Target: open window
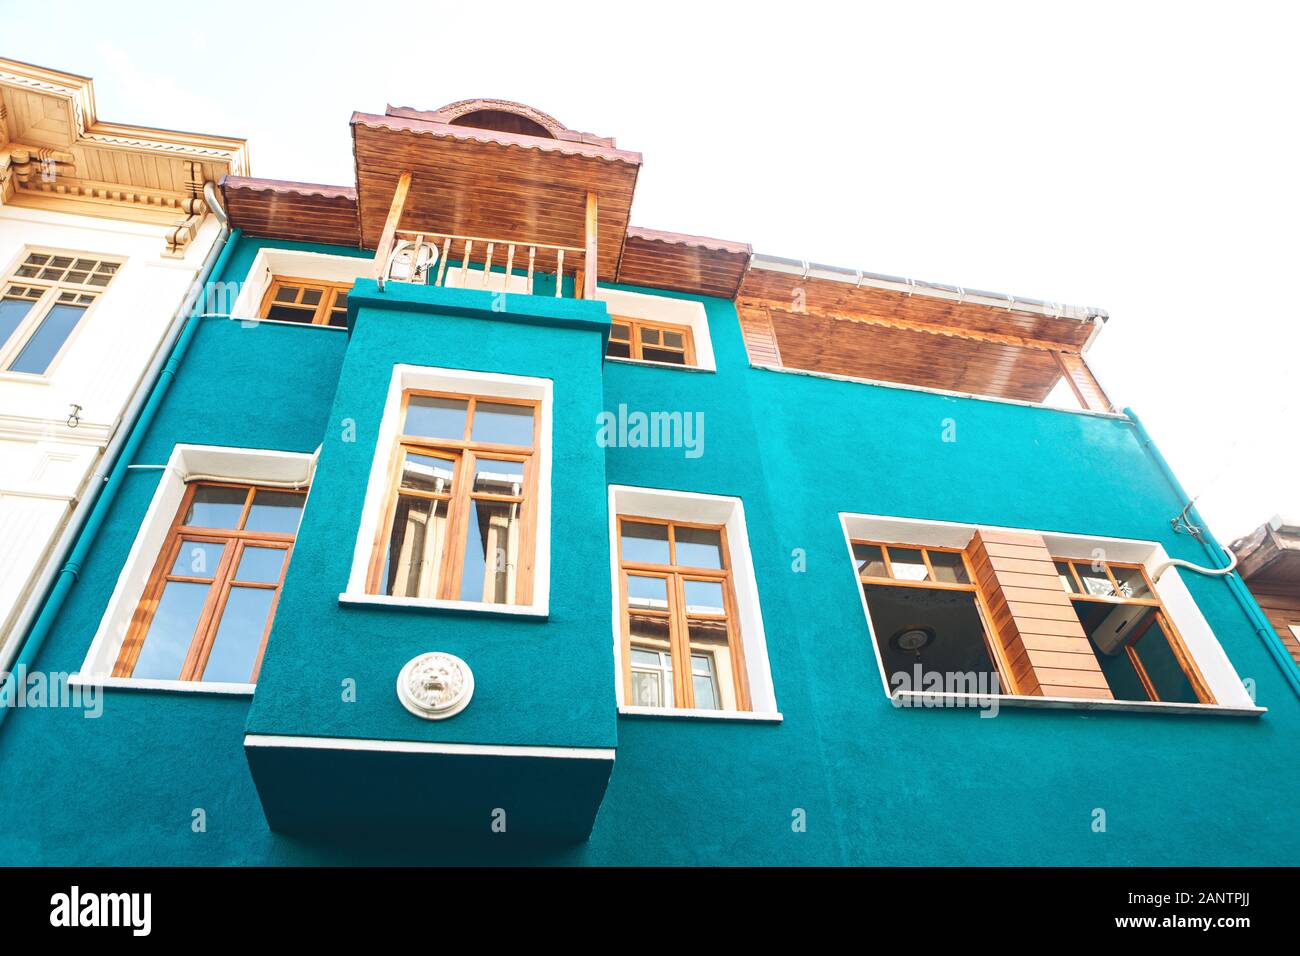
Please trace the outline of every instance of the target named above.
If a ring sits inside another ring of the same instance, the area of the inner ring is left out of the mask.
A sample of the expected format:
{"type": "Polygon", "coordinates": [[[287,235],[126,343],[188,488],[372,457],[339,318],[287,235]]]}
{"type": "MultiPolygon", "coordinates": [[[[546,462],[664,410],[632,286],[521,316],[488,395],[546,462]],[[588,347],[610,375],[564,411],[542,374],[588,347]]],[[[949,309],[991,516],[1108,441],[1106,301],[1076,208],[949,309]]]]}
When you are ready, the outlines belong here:
{"type": "Polygon", "coordinates": [[[1115,700],[1216,703],[1213,695],[1156,594],[1154,586],[1144,567],[1096,560],[1088,562],[1059,559],[1055,562],[1061,583],[1070,598],[1115,700]]]}
{"type": "Polygon", "coordinates": [[[908,686],[925,686],[941,679],[948,687],[954,674],[985,689],[1009,686],[1000,672],[998,651],[990,636],[973,573],[963,552],[958,549],[853,541],[853,558],[884,668],[892,687],[898,680],[908,686]]]}
{"type": "Polygon", "coordinates": [[[842,514],[845,539],[886,694],[893,698],[938,695],[955,701],[996,695],[1005,702],[1032,706],[1261,714],[1253,700],[1163,547],[1154,542],[882,516],[842,514]]]}

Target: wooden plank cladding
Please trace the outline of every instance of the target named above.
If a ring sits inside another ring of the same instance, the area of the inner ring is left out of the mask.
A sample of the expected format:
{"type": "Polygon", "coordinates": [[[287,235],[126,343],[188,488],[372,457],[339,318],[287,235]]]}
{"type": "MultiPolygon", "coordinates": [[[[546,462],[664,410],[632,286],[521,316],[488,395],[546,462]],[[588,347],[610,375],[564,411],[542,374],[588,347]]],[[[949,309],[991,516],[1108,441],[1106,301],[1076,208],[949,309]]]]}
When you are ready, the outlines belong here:
{"type": "Polygon", "coordinates": [[[1094,321],[909,291],[899,291],[751,265],[742,282],[735,302],[748,345],[752,331],[764,365],[775,345],[785,368],[1043,404],[1062,381],[1067,385],[1081,409],[1108,413],[1114,410],[1081,355],[1096,326],[1094,321]],[[764,350],[760,334],[770,325],[775,341],[764,350]]]}
{"type": "Polygon", "coordinates": [[[1012,693],[1036,696],[1113,699],[1089,641],[1060,580],[1044,538],[1034,533],[979,529],[966,549],[991,618],[989,624],[1011,667],[1012,693]]]}
{"type": "Polygon", "coordinates": [[[745,308],[738,311],[742,335],[751,364],[782,367],[782,358],[769,311],[763,308],[745,308]]]}

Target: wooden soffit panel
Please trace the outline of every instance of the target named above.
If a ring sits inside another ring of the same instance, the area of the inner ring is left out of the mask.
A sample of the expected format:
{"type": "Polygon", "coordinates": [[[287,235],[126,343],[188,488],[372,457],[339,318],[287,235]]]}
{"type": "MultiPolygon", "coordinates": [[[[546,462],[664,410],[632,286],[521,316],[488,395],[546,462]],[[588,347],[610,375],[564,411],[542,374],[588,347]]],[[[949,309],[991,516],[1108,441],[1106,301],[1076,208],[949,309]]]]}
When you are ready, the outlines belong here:
{"type": "Polygon", "coordinates": [[[1266,524],[1257,529],[1249,535],[1233,543],[1232,548],[1237,554],[1239,562],[1239,573],[1251,588],[1260,587],[1293,588],[1300,592],[1300,535],[1286,527],[1278,529],[1266,524]]]}
{"type": "Polygon", "coordinates": [[[738,298],[748,304],[787,310],[799,309],[844,318],[894,322],[906,326],[989,338],[1008,344],[1027,344],[1077,351],[1083,347],[1095,328],[1091,322],[944,298],[918,292],[911,294],[825,279],[755,268],[745,273],[738,298]]]}
{"type": "Polygon", "coordinates": [[[753,250],[746,244],[630,226],[618,268],[617,282],[726,298],[735,298],[753,250]]]}
{"type": "Polygon", "coordinates": [[[352,246],[359,246],[360,240],[355,188],[228,176],[221,183],[223,198],[231,224],[251,236],[352,246]]]}
{"type": "Polygon", "coordinates": [[[598,193],[599,278],[612,282],[616,277],[641,158],[640,154],[600,145],[483,130],[405,117],[355,113],[352,120],[361,244],[368,249],[377,246],[401,172],[410,170],[413,178],[399,229],[460,235],[516,243],[543,243],[579,247],[585,244],[586,195],[589,190],[598,193]]]}
{"type": "Polygon", "coordinates": [[[241,139],[104,122],[97,118],[92,80],[15,61],[0,60],[0,200],[40,206],[78,202],[82,212],[100,206],[102,215],[151,221],[193,212],[204,181],[218,182],[225,175],[247,173],[248,161],[246,143],[241,139]]]}
{"type": "Polygon", "coordinates": [[[1051,351],[830,317],[816,312],[799,313],[773,308],[758,308],[746,303],[740,307],[741,320],[761,321],[764,312],[770,320],[782,364],[787,368],[1031,402],[1043,402],[1062,375],[1051,351]]]}

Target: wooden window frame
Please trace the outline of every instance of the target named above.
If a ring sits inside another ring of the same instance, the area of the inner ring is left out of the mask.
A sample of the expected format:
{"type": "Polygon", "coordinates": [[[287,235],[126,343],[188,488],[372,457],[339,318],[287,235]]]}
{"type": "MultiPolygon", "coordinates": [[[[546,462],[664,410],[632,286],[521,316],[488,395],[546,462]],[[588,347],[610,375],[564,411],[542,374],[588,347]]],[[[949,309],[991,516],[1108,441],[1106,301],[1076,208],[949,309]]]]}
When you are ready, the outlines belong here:
{"type": "Polygon", "coordinates": [[[260,319],[268,321],[283,321],[290,324],[327,326],[333,328],[342,328],[342,326],[330,326],[329,319],[339,295],[350,293],[353,283],[335,282],[298,277],[274,275],[263,297],[259,312],[260,319]],[[269,310],[276,305],[312,314],[312,320],[302,322],[280,319],[270,319],[269,310]],[[286,287],[299,289],[294,303],[276,302],[275,298],[280,289],[286,287]],[[298,302],[306,290],[316,290],[322,293],[320,302],[314,306],[303,305],[298,302]]]}
{"type": "MultiPolygon", "coordinates": [[[[1155,622],[1162,632],[1174,656],[1201,704],[1213,704],[1218,703],[1167,610],[1158,596],[1154,583],[1143,564],[1052,557],[1054,564],[1068,564],[1077,591],[1068,594],[1072,603],[1077,602],[1150,607],[1155,609],[1155,622]],[[1094,574],[1097,564],[1104,571],[1114,593],[1110,596],[1094,595],[1087,591],[1078,568],[1080,564],[1087,565],[1094,574]],[[1140,574],[1150,598],[1135,598],[1122,596],[1119,582],[1112,568],[1135,571],[1140,574]]],[[[1149,632],[1149,627],[1126,639],[1125,648],[1126,654],[1151,701],[1161,701],[1133,645],[1135,641],[1149,632]]]]}
{"type": "Polygon", "coordinates": [[[244,530],[257,492],[284,492],[306,496],[305,491],[247,483],[204,481],[189,484],[173,519],[112,670],[114,678],[131,678],[164,590],[169,581],[206,583],[210,589],[199,618],[191,644],[177,680],[200,683],[214,644],[229,594],[236,582],[235,574],[246,546],[277,548],[286,551],[279,578],[275,583],[238,581],[238,586],[275,591],[248,684],[256,683],[297,535],[244,530]],[[247,492],[237,527],[222,529],[185,525],[184,520],[199,488],[241,488],[247,492]],[[219,543],[223,545],[222,559],[210,578],[172,574],[171,570],[185,542],[219,543]]]}
{"type": "Polygon", "coordinates": [[[978,585],[974,568],[966,549],[856,538],[850,540],[850,553],[860,585],[867,584],[969,592],[974,595],[975,605],[982,627],[986,649],[1002,684],[1013,696],[1019,693],[1010,662],[1000,641],[994,640],[993,617],[982,589],[978,585]],[[921,551],[929,580],[917,581],[893,577],[892,561],[889,552],[890,548],[921,551]],[[966,583],[936,581],[931,556],[932,551],[959,555],[968,579],[966,583]],[[857,545],[880,547],[888,576],[882,577],[865,574],[859,571],[853,549],[857,545]]]}
{"type": "MultiPolygon", "coordinates": [[[[620,315],[611,315],[611,325],[625,325],[629,327],[629,356],[608,356],[608,343],[605,356],[616,360],[645,362],[672,367],[697,367],[693,330],[691,326],[641,319],[620,315]],[[675,332],[683,335],[683,349],[677,349],[664,345],[650,346],[665,351],[683,354],[684,361],[682,365],[643,358],[643,346],[640,335],[641,329],[651,329],[660,332],[675,332]]],[[[612,339],[608,341],[620,341],[612,339]]]]}
{"type": "MultiPolygon", "coordinates": [[[[739,611],[734,589],[733,564],[725,525],[645,517],[632,514],[617,514],[616,521],[619,577],[620,623],[624,700],[627,705],[633,706],[628,586],[628,574],[666,579],[667,610],[636,608],[636,614],[668,620],[670,653],[673,666],[673,710],[694,711],[695,705],[692,658],[690,648],[688,621],[723,621],[726,625],[737,713],[752,711],[747,665],[739,622],[739,611]],[[626,561],[622,551],[624,522],[666,526],[670,564],[626,561]],[[693,528],[719,532],[722,568],[700,568],[676,564],[676,528],[693,528]],[[723,593],[724,611],[721,615],[687,611],[684,589],[686,579],[720,583],[723,593]]],[[[721,680],[715,672],[714,682],[721,680]]]]}
{"type": "Polygon", "coordinates": [[[0,298],[12,297],[31,302],[32,306],[7,339],[0,341],[0,374],[26,379],[44,379],[50,377],[93,313],[103,294],[120,272],[126,261],[120,257],[41,248],[26,248],[21,251],[18,260],[0,284],[0,298]],[[46,319],[51,309],[71,296],[71,301],[62,303],[84,307],[83,313],[42,372],[27,372],[11,370],[11,366],[46,319]],[[115,268],[102,284],[70,281],[69,274],[86,271],[87,278],[98,273],[97,266],[110,265],[115,268]],[[55,256],[94,263],[90,269],[78,270],[73,266],[53,267],[48,264],[55,256]],[[20,275],[26,268],[47,271],[51,268],[61,268],[60,278],[45,278],[20,275]],[[21,290],[39,290],[39,296],[9,294],[21,290]],[[30,264],[34,256],[45,256],[48,262],[40,265],[30,264]]]}
{"type": "Polygon", "coordinates": [[[402,390],[398,431],[387,474],[386,489],[366,578],[366,594],[385,596],[382,577],[400,495],[448,501],[446,538],[433,599],[466,603],[460,597],[471,505],[476,499],[520,503],[520,561],[513,600],[501,606],[528,606],[533,600],[538,509],[537,491],[542,419],[541,400],[410,388],[402,390]],[[531,407],[533,414],[532,443],[530,447],[472,441],[474,413],[479,402],[531,407]],[[465,428],[461,439],[444,439],[410,435],[404,432],[410,399],[415,396],[467,401],[465,428]],[[401,489],[402,464],[410,453],[454,458],[456,463],[451,491],[444,493],[401,489]],[[492,459],[524,462],[524,493],[518,497],[473,491],[475,464],[480,454],[492,459]]]}

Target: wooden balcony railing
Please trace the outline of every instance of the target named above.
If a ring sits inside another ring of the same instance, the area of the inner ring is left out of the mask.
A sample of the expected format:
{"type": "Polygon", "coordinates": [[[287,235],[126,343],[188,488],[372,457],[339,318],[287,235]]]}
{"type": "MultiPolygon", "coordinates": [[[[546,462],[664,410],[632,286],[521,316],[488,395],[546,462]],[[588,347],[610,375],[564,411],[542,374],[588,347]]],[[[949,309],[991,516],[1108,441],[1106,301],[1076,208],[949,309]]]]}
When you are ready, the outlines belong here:
{"type": "Polygon", "coordinates": [[[541,243],[522,243],[442,233],[399,230],[395,232],[394,254],[398,257],[388,279],[442,287],[458,287],[539,295],[538,276],[546,277],[541,285],[545,295],[564,296],[566,277],[573,280],[570,295],[583,298],[587,254],[583,248],[541,243]],[[422,247],[432,248],[434,255],[420,261],[422,247]]]}
{"type": "Polygon", "coordinates": [[[382,281],[407,281],[440,286],[448,285],[563,297],[566,277],[572,275],[572,297],[594,299],[598,265],[598,198],[595,191],[586,193],[583,247],[505,240],[427,231],[399,230],[412,184],[412,172],[406,171],[400,174],[376,251],[372,275],[382,281]],[[413,243],[416,251],[426,244],[438,252],[422,265],[417,258],[411,262],[409,271],[394,270],[400,277],[390,274],[390,267],[400,256],[405,242],[413,243]],[[544,283],[539,293],[537,277],[547,276],[554,286],[544,283]]]}

